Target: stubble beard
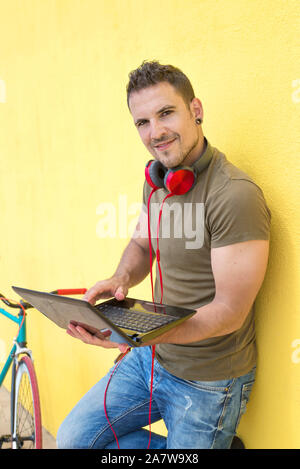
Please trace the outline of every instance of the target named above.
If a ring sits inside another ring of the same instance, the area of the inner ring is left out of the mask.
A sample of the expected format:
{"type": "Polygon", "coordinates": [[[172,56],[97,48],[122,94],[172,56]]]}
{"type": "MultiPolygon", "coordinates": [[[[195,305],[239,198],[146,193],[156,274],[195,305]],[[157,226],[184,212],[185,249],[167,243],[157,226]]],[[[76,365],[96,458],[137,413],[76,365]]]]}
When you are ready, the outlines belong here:
{"type": "Polygon", "coordinates": [[[164,151],[160,156],[156,154],[156,158],[166,167],[168,168],[172,168],[176,167],[180,165],[185,166],[189,166],[189,164],[184,162],[188,159],[188,158],[191,153],[197,145],[200,138],[196,138],[194,142],[187,150],[179,149],[179,154],[174,157],[171,153],[171,149],[169,152],[168,150],[164,151]]]}

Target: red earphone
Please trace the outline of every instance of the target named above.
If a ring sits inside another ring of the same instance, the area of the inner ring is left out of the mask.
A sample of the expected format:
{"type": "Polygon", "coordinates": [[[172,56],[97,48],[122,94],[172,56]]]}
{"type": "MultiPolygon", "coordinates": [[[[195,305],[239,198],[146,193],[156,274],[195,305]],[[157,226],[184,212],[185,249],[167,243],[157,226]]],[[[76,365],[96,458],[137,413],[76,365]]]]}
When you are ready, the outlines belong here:
{"type": "Polygon", "coordinates": [[[147,210],[148,208],[148,233],[149,245],[150,267],[150,275],[152,291],[152,297],[154,303],[153,288],[152,263],[151,234],[150,225],[150,201],[153,194],[160,188],[165,188],[168,192],[161,204],[159,215],[157,230],[157,241],[156,258],[160,277],[161,289],[161,302],[162,304],[163,288],[162,275],[160,265],[159,234],[159,229],[163,206],[167,198],[177,195],[181,195],[185,194],[193,188],[196,182],[198,173],[197,169],[193,167],[179,165],[173,168],[168,169],[159,160],[149,160],[145,168],[145,174],[146,180],[152,189],[148,199],[147,210]]]}
{"type": "Polygon", "coordinates": [[[195,168],[184,166],[178,166],[168,169],[158,160],[151,160],[146,164],[145,171],[145,176],[148,183],[153,189],[165,188],[174,195],[182,195],[191,190],[195,183],[197,178],[197,172],[195,168]]]}

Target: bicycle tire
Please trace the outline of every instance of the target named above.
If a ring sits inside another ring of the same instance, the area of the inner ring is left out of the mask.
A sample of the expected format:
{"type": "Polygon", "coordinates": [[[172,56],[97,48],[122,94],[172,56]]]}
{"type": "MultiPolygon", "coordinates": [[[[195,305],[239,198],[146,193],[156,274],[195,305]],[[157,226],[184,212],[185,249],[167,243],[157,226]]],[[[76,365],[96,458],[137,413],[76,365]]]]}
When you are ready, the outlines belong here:
{"type": "Polygon", "coordinates": [[[14,406],[13,416],[12,445],[12,449],[42,449],[42,429],[40,403],[38,387],[36,375],[33,363],[30,357],[25,354],[18,362],[15,379],[14,406]]]}

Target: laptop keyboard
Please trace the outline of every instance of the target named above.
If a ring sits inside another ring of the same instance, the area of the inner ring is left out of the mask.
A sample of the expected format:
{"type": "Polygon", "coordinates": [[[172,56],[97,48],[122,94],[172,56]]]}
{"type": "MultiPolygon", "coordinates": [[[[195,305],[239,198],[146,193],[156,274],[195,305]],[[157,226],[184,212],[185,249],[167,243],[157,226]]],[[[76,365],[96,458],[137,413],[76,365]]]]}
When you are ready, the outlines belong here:
{"type": "Polygon", "coordinates": [[[127,309],[115,306],[107,305],[99,305],[99,308],[104,315],[112,322],[118,326],[127,329],[143,333],[147,332],[160,327],[164,325],[174,321],[176,319],[175,317],[163,314],[149,314],[141,312],[137,312],[127,309]]]}

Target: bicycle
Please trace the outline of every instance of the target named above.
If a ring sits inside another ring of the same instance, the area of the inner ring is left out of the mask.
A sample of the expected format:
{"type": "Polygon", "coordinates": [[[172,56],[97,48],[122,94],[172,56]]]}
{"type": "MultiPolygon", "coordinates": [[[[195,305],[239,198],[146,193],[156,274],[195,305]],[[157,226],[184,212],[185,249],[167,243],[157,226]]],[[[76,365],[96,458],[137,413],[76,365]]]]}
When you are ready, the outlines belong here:
{"type": "MultiPolygon", "coordinates": [[[[42,427],[41,410],[38,386],[33,360],[32,351],[27,347],[26,334],[26,311],[34,306],[22,300],[18,303],[14,303],[0,294],[0,298],[8,307],[20,309],[17,315],[12,314],[4,309],[0,308],[0,314],[15,322],[19,326],[16,338],[13,341],[14,344],[0,373],[0,388],[11,366],[12,368],[10,406],[10,420],[11,434],[0,436],[0,450],[2,447],[3,443],[11,443],[12,449],[42,449],[42,427]]],[[[85,294],[86,288],[81,289],[61,289],[53,291],[50,293],[61,295],[70,295],[85,294]]]]}

